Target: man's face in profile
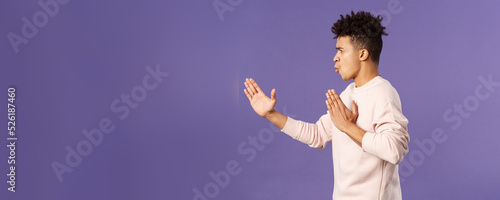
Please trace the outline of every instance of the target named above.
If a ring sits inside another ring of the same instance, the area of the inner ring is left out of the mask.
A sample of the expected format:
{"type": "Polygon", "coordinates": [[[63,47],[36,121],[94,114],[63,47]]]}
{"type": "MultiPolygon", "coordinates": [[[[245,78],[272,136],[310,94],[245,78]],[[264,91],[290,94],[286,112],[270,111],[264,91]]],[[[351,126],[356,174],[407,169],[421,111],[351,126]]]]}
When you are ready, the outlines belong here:
{"type": "Polygon", "coordinates": [[[344,81],[350,80],[356,77],[360,70],[360,66],[359,51],[352,45],[351,41],[350,36],[342,36],[337,38],[336,48],[337,52],[334,58],[335,66],[335,72],[339,73],[344,81]]]}

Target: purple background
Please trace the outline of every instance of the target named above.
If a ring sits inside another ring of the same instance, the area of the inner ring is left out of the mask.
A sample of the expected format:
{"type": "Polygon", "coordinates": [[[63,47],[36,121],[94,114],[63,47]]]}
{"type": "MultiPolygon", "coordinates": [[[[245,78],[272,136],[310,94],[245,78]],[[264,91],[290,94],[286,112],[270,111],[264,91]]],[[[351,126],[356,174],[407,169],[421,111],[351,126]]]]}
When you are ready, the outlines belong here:
{"type": "MultiPolygon", "coordinates": [[[[385,37],[380,66],[381,75],[392,83],[400,94],[404,113],[409,120],[410,152],[400,165],[403,199],[500,199],[500,193],[499,105],[500,87],[492,91],[482,88],[481,93],[491,93],[485,100],[481,100],[456,129],[451,128],[456,122],[446,122],[442,115],[453,106],[475,98],[475,90],[481,83],[478,78],[492,76],[493,81],[500,82],[500,69],[497,65],[500,29],[498,25],[500,3],[496,1],[412,1],[408,0],[304,1],[219,1],[233,8],[220,18],[211,1],[72,1],[60,7],[59,12],[26,44],[21,44],[17,55],[7,37],[9,31],[21,35],[22,17],[32,18],[35,13],[42,10],[37,1],[6,1],[0,2],[1,36],[0,48],[2,103],[7,105],[7,88],[15,85],[17,110],[16,193],[7,192],[6,175],[0,175],[0,198],[6,199],[194,199],[194,188],[203,191],[206,185],[215,182],[208,173],[225,170],[227,163],[233,160],[239,163],[240,173],[231,177],[227,186],[211,192],[219,199],[331,199],[333,184],[331,145],[322,150],[310,148],[269,126],[269,122],[255,114],[243,92],[245,78],[253,77],[268,95],[273,87],[277,90],[277,111],[285,111],[299,120],[315,123],[326,111],[324,93],[329,89],[343,90],[350,82],[343,82],[333,69],[333,57],[336,51],[330,28],[340,15],[359,10],[391,14],[384,22],[390,35],[385,37]],[[59,182],[51,166],[52,161],[65,162],[66,146],[74,147],[85,138],[81,130],[97,128],[100,120],[107,117],[111,119],[115,128],[72,172],[63,175],[64,180],[59,182]],[[147,66],[156,67],[171,74],[153,90],[122,120],[110,108],[111,103],[142,83],[147,66]],[[443,130],[448,138],[427,155],[415,141],[428,141],[436,127],[443,130]],[[249,145],[249,137],[256,137],[265,131],[275,133],[261,151],[249,145]],[[237,151],[239,146],[258,152],[250,162],[250,155],[237,151]],[[413,171],[406,170],[403,177],[402,164],[413,167],[413,171]],[[394,10],[392,2],[400,2],[394,10]]],[[[0,154],[0,173],[8,174],[6,118],[0,125],[3,132],[0,154]]],[[[1,106],[0,113],[7,115],[6,106],[1,106]]],[[[450,116],[461,116],[453,112],[450,116]]]]}

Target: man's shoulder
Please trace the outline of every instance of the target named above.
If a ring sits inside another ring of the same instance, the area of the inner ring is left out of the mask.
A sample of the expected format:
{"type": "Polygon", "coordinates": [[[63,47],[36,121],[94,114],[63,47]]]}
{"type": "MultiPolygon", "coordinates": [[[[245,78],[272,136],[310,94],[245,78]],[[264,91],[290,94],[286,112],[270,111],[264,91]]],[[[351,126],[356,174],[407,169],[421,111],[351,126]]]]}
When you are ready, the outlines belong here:
{"type": "Polygon", "coordinates": [[[368,95],[375,105],[386,105],[390,104],[401,105],[400,98],[400,97],[397,91],[389,81],[385,79],[382,79],[379,83],[375,85],[368,91],[368,95]]]}
{"type": "Polygon", "coordinates": [[[378,94],[384,96],[393,95],[397,95],[398,93],[396,89],[393,86],[388,80],[381,77],[380,76],[380,80],[369,89],[368,92],[371,93],[378,94]]]}

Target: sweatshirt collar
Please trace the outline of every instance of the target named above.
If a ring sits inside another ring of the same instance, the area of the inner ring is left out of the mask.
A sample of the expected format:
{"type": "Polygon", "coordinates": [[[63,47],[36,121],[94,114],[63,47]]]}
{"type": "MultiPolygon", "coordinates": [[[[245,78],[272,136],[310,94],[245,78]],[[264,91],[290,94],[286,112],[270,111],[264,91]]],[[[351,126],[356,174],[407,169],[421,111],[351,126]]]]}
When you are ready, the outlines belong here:
{"type": "Polygon", "coordinates": [[[358,92],[363,92],[367,90],[378,83],[384,79],[379,75],[373,78],[368,82],[362,86],[360,87],[356,87],[354,82],[353,84],[353,92],[357,93],[358,92]]]}

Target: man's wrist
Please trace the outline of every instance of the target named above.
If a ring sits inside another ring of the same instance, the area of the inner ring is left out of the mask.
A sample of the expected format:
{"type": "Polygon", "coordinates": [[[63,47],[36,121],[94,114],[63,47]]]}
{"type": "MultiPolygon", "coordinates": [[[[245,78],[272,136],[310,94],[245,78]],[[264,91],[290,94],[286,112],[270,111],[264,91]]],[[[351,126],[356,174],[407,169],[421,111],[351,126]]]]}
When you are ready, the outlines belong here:
{"type": "Polygon", "coordinates": [[[284,115],[273,109],[273,110],[267,113],[264,118],[265,118],[271,122],[275,125],[280,129],[283,129],[287,122],[287,116],[284,115]]]}
{"type": "Polygon", "coordinates": [[[275,111],[274,109],[270,111],[263,117],[269,120],[274,117],[275,113],[276,115],[276,109],[275,111]]]}
{"type": "Polygon", "coordinates": [[[344,132],[348,133],[347,132],[351,133],[355,131],[356,129],[357,128],[358,128],[356,124],[352,122],[350,122],[346,125],[345,129],[347,130],[344,132]]]}

